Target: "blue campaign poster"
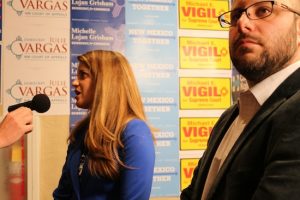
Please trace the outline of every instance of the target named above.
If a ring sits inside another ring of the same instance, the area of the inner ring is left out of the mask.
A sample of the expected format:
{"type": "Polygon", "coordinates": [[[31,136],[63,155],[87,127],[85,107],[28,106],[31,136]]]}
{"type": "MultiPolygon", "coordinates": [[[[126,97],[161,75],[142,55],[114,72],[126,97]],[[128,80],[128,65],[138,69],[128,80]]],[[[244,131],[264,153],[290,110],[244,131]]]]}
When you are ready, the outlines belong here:
{"type": "Polygon", "coordinates": [[[124,35],[125,25],[121,23],[119,27],[113,27],[108,23],[104,23],[80,21],[72,21],[71,26],[71,49],[72,54],[77,54],[75,55],[81,54],[87,51],[98,49],[107,50],[116,50],[122,52],[124,51],[124,35]]]}
{"type": "MultiPolygon", "coordinates": [[[[178,60],[177,1],[173,0],[163,0],[159,1],[155,0],[105,0],[99,1],[77,0],[72,0],[71,9],[71,81],[75,79],[77,66],[78,65],[77,56],[87,51],[96,49],[113,50],[123,53],[129,61],[135,74],[139,87],[147,116],[151,125],[157,129],[155,133],[156,143],[156,162],[151,196],[179,196],[179,129],[178,114],[179,110],[178,95],[179,91],[178,80],[178,60]]],[[[71,92],[71,113],[70,124],[72,126],[86,114],[85,110],[78,109],[75,104],[74,96],[74,92],[71,92]]]]}
{"type": "Polygon", "coordinates": [[[177,27],[176,21],[177,23],[177,7],[178,1],[176,0],[128,0],[126,4],[126,24],[135,24],[154,25],[174,26],[174,23],[177,27]]]}
{"type": "MultiPolygon", "coordinates": [[[[76,78],[77,64],[78,66],[77,56],[88,51],[99,49],[106,50],[113,50],[121,52],[124,52],[125,16],[125,1],[115,0],[90,1],[86,0],[72,0],[71,5],[71,62],[70,70],[71,78],[70,83],[76,78]]],[[[76,107],[74,97],[75,95],[73,90],[71,90],[71,100],[70,105],[71,111],[70,122],[70,126],[74,127],[75,123],[85,115],[87,111],[76,107]]]]}
{"type": "Polygon", "coordinates": [[[99,1],[79,0],[72,0],[71,5],[71,17],[72,21],[87,21],[91,22],[108,23],[113,27],[119,26],[121,24],[125,24],[125,0],[105,0],[99,1]]]}
{"type": "Polygon", "coordinates": [[[159,130],[155,132],[156,144],[156,160],[151,197],[166,196],[179,196],[179,149],[178,112],[179,108],[178,103],[178,63],[177,10],[177,1],[167,0],[156,1],[146,0],[129,0],[126,4],[126,36],[125,51],[126,55],[133,67],[138,84],[140,88],[146,113],[151,125],[159,130]]]}

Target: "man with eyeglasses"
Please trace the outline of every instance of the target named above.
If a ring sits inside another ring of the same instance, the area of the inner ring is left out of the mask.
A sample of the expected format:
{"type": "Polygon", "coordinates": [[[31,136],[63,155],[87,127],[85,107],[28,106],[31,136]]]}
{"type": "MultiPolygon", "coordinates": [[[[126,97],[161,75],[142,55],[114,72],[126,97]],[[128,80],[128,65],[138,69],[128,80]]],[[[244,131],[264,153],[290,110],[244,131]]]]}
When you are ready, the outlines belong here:
{"type": "Polygon", "coordinates": [[[300,0],[263,1],[257,0],[234,0],[232,4],[232,10],[221,14],[218,18],[221,26],[229,29],[229,46],[232,63],[239,73],[245,77],[249,86],[249,90],[242,92],[238,102],[223,113],[213,129],[206,150],[194,171],[191,184],[182,191],[180,199],[187,200],[300,200],[300,68],[300,0]]]}

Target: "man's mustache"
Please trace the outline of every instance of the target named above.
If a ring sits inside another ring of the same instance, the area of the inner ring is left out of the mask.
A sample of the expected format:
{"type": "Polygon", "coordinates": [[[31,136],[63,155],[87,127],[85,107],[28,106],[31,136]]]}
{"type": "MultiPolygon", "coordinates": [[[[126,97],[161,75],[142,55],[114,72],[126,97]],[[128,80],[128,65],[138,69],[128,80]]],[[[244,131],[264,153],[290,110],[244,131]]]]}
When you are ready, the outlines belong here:
{"type": "Polygon", "coordinates": [[[261,43],[260,39],[257,38],[253,36],[246,34],[240,34],[237,39],[233,42],[233,48],[238,48],[240,45],[241,44],[246,41],[251,42],[258,44],[262,44],[261,43]]]}

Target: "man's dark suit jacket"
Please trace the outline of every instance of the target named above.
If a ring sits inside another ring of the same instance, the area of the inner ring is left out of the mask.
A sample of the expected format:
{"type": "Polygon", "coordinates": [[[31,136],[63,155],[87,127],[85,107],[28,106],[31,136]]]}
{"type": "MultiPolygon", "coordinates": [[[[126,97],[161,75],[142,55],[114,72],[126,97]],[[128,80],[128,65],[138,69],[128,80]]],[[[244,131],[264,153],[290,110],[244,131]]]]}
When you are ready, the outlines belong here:
{"type": "MultiPolygon", "coordinates": [[[[283,82],[266,101],[245,128],[231,150],[220,170],[208,194],[207,200],[300,200],[300,90],[300,69],[298,69],[283,82]]],[[[197,167],[195,168],[191,184],[181,192],[181,200],[201,200],[202,193],[211,162],[218,147],[224,135],[231,124],[238,114],[238,107],[235,105],[224,112],[213,129],[208,143],[208,147],[199,162],[197,167]]]]}

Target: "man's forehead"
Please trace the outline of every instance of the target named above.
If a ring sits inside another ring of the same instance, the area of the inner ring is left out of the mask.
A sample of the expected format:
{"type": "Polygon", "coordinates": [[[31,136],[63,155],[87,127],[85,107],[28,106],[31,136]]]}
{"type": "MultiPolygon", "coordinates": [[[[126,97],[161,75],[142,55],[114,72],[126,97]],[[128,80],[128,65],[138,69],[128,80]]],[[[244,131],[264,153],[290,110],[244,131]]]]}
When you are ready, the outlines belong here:
{"type": "Polygon", "coordinates": [[[249,5],[253,4],[257,2],[260,2],[260,0],[233,0],[232,3],[232,8],[241,7],[245,7],[249,5]]]}
{"type": "MultiPolygon", "coordinates": [[[[241,7],[246,7],[255,3],[265,1],[267,0],[232,0],[232,8],[241,7]]],[[[291,5],[292,1],[293,0],[276,0],[276,2],[282,3],[284,4],[291,5]]]]}

